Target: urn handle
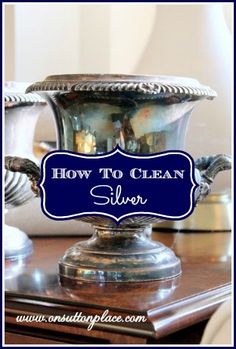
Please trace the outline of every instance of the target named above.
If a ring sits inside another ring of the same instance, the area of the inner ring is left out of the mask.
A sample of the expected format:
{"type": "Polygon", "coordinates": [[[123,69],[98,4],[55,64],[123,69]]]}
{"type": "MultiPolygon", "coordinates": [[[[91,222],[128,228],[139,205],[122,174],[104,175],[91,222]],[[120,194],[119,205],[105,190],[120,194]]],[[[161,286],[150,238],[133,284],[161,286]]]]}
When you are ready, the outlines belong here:
{"type": "Polygon", "coordinates": [[[5,156],[5,169],[14,172],[19,172],[27,175],[32,184],[31,187],[36,196],[39,196],[40,192],[38,187],[37,186],[37,182],[39,181],[40,177],[40,169],[34,162],[30,160],[25,158],[9,156],[5,156]]]}
{"type": "Polygon", "coordinates": [[[219,172],[222,171],[231,169],[231,158],[229,155],[221,154],[217,154],[219,155],[205,156],[204,156],[196,160],[195,165],[197,170],[199,171],[201,179],[200,180],[200,186],[197,194],[196,201],[198,201],[202,200],[209,194],[211,190],[210,185],[213,183],[214,179],[219,172]]]}

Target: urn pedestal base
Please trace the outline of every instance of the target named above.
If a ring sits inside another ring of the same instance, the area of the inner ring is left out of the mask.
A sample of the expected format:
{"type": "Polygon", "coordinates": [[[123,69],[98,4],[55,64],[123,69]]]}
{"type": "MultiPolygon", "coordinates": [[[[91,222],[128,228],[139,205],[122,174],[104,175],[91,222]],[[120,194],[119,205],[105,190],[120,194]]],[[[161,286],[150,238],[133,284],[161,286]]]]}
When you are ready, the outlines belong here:
{"type": "Polygon", "coordinates": [[[98,282],[131,282],[160,280],[175,277],[181,273],[181,266],[179,258],[176,257],[173,251],[161,243],[152,241],[147,235],[145,226],[141,227],[133,226],[120,227],[102,226],[95,226],[95,233],[89,240],[77,243],[66,251],[65,255],[59,260],[59,270],[61,281],[66,277],[75,281],[98,282]]]}

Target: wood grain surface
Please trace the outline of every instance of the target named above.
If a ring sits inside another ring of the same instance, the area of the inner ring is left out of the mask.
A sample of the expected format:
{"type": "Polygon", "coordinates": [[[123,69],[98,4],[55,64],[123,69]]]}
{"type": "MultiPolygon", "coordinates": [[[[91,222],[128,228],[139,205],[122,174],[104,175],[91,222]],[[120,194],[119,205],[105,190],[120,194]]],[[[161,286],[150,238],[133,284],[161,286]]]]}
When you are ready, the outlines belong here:
{"type": "Polygon", "coordinates": [[[58,276],[58,259],[64,254],[65,250],[79,240],[85,239],[88,237],[42,237],[33,239],[34,253],[30,259],[21,265],[6,263],[5,297],[6,313],[6,344],[29,343],[64,343],[123,344],[168,343],[177,342],[176,335],[181,332],[182,343],[189,343],[198,341],[207,320],[220,304],[229,298],[231,291],[231,271],[230,266],[231,234],[223,232],[179,233],[153,232],[152,238],[161,242],[168,246],[173,248],[182,261],[182,275],[177,278],[161,281],[137,283],[113,283],[103,284],[60,282],[58,276]],[[23,323],[16,322],[16,316],[21,315],[71,315],[81,311],[84,315],[101,315],[107,308],[110,315],[121,315],[123,319],[128,315],[144,315],[148,321],[144,323],[125,322],[119,323],[108,323],[100,322],[96,323],[91,331],[87,331],[88,324],[80,322],[68,323],[47,323],[43,322],[23,323]],[[200,329],[199,335],[196,337],[196,328],[200,329]]]}

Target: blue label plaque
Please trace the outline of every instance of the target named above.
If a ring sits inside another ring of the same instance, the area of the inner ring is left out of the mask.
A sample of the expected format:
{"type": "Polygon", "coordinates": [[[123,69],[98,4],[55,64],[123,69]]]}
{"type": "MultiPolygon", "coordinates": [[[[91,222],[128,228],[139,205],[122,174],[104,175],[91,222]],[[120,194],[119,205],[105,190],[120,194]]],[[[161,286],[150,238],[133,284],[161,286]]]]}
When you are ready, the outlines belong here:
{"type": "Polygon", "coordinates": [[[153,154],[145,155],[127,153],[117,146],[113,151],[99,155],[88,155],[66,151],[57,151],[46,154],[42,162],[42,174],[39,184],[41,192],[41,204],[43,212],[51,219],[62,220],[77,218],[84,216],[98,215],[108,217],[118,223],[131,216],[144,215],[153,216],[164,219],[176,220],[185,218],[191,214],[194,208],[194,193],[198,185],[194,176],[194,162],[190,155],[182,151],[171,151],[153,154]]]}

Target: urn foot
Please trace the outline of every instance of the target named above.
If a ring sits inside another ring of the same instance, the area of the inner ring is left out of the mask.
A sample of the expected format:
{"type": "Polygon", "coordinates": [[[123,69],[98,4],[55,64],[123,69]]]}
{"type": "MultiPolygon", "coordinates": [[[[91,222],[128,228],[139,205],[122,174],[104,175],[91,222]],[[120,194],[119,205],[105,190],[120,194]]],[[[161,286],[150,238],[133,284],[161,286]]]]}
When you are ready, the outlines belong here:
{"type": "Polygon", "coordinates": [[[26,258],[32,254],[33,250],[33,246],[32,242],[24,232],[19,229],[5,224],[4,227],[4,236],[5,240],[4,245],[5,259],[8,260],[15,260],[22,259],[26,258]]]}
{"type": "Polygon", "coordinates": [[[89,240],[77,243],[66,251],[65,255],[59,260],[59,271],[62,284],[65,277],[74,281],[99,282],[131,282],[161,280],[178,276],[181,272],[181,266],[179,258],[176,257],[173,251],[159,242],[152,241],[146,234],[147,227],[128,226],[124,227],[99,226],[95,226],[95,233],[89,240]]]}

